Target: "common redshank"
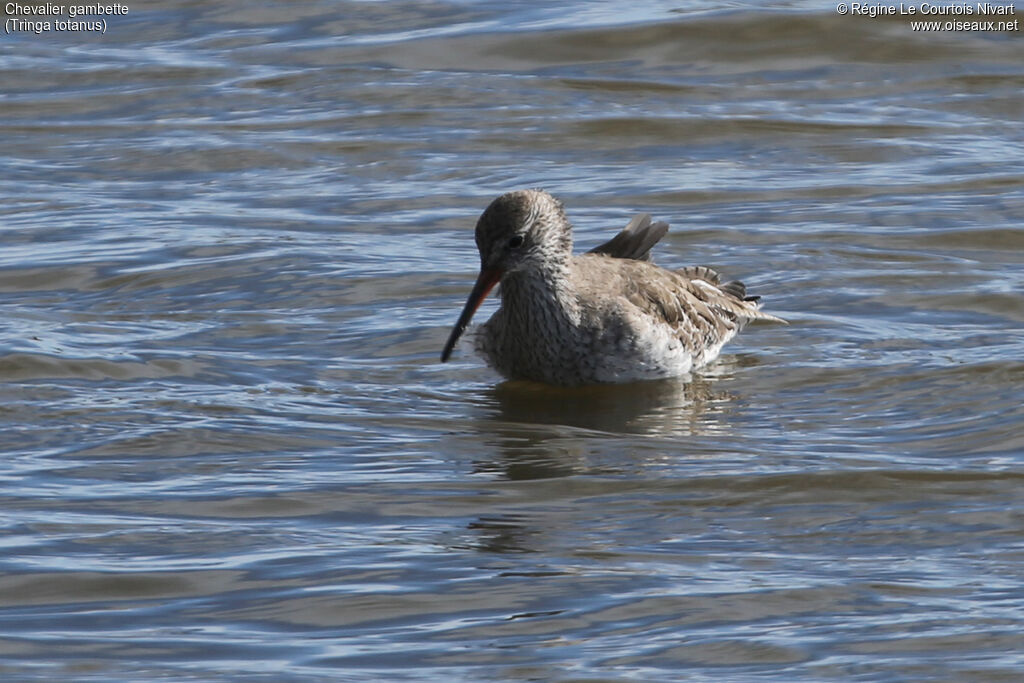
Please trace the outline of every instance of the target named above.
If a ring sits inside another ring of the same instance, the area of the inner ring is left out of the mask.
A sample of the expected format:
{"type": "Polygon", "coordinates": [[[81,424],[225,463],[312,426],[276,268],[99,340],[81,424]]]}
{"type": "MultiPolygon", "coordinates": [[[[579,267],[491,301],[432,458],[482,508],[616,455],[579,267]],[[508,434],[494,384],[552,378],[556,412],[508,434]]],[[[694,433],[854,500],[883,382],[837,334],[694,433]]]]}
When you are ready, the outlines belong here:
{"type": "Polygon", "coordinates": [[[445,362],[485,296],[500,282],[501,307],[476,332],[474,347],[493,368],[506,377],[567,386],[638,381],[679,376],[714,361],[724,345],[750,320],[785,321],[759,310],[758,297],[747,296],[745,286],[737,280],[721,284],[718,273],[702,265],[670,271],[650,263],[650,250],[665,234],[669,226],[646,215],[636,216],[620,234],[586,254],[572,255],[572,228],[561,203],[544,190],[525,190],[506,193],[493,201],[478,219],[475,234],[481,260],[480,274],[440,356],[445,362]]]}

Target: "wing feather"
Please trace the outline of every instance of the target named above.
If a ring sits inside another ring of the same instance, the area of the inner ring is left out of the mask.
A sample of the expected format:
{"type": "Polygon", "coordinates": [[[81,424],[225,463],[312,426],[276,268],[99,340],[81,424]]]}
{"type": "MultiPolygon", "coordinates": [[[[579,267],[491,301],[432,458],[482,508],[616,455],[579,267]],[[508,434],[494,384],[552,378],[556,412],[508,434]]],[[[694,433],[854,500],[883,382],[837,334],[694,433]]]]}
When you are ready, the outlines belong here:
{"type": "Polygon", "coordinates": [[[634,217],[622,231],[606,242],[592,249],[587,253],[603,254],[616,258],[650,262],[651,258],[650,252],[654,245],[662,239],[668,230],[668,224],[662,221],[654,222],[649,214],[641,214],[634,217]]]}

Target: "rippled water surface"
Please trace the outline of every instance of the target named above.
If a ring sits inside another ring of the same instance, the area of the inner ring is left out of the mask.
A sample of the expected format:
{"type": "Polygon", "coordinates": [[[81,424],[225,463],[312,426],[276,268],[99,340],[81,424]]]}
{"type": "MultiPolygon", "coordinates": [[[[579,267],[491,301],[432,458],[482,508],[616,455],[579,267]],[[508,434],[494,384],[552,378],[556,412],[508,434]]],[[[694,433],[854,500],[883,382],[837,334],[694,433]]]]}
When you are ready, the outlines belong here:
{"type": "Polygon", "coordinates": [[[1024,52],[1020,32],[912,32],[906,19],[838,16],[833,4],[710,2],[684,4],[409,2],[135,3],[102,34],[18,32],[0,37],[0,540],[0,676],[5,680],[404,681],[1015,681],[1024,679],[1024,52]],[[674,225],[656,252],[662,266],[706,264],[739,278],[790,326],[751,325],[712,367],[686,380],[569,391],[505,383],[463,347],[443,366],[437,356],[476,273],[475,216],[501,191],[541,185],[565,200],[580,249],[598,244],[642,210],[674,225]]]}

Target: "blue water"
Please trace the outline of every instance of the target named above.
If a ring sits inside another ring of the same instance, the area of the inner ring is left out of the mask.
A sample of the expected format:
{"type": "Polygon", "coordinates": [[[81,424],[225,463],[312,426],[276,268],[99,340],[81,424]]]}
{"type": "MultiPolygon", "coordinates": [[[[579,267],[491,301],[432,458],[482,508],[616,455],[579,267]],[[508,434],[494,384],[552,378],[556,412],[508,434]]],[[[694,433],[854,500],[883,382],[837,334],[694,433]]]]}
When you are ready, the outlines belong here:
{"type": "Polygon", "coordinates": [[[844,16],[814,3],[577,4],[412,2],[148,3],[107,19],[107,33],[12,33],[0,40],[0,543],[0,676],[9,681],[522,681],[996,681],[1024,677],[1024,408],[1024,69],[1019,32],[913,32],[905,19],[844,16]],[[568,392],[506,383],[463,347],[447,365],[437,359],[479,265],[471,230],[480,211],[500,192],[542,186],[564,200],[581,250],[599,244],[641,211],[673,224],[655,255],[662,266],[709,265],[743,281],[790,326],[749,326],[710,369],[681,380],[568,392]]]}

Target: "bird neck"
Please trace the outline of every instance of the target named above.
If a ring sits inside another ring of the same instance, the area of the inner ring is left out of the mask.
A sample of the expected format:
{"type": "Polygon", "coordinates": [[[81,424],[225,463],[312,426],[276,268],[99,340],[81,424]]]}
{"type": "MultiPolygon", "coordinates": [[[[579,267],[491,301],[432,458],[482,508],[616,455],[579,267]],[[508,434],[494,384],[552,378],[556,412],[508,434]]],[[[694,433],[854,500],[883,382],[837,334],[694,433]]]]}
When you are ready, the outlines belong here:
{"type": "Polygon", "coordinates": [[[557,319],[573,318],[578,304],[572,288],[569,261],[558,259],[507,274],[501,281],[501,292],[502,302],[513,316],[531,318],[535,312],[544,311],[546,317],[557,319]]]}

